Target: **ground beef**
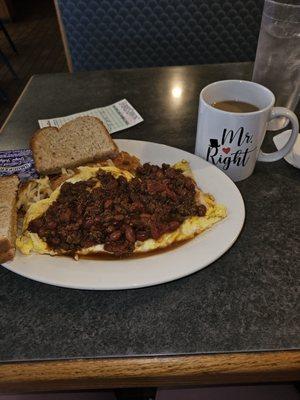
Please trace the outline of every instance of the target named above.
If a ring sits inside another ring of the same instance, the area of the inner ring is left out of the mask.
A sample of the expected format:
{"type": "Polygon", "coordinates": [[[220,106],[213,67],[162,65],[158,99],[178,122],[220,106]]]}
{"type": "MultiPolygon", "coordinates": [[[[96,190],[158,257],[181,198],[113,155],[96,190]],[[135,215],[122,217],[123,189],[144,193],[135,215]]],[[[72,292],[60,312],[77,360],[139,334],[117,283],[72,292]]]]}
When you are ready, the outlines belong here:
{"type": "Polygon", "coordinates": [[[133,252],[136,241],[144,241],[150,238],[157,239],[167,232],[171,232],[177,229],[186,218],[193,215],[204,216],[206,212],[205,206],[195,204],[195,185],[192,179],[183,175],[182,171],[176,170],[164,163],[161,167],[145,164],[137,169],[135,178],[128,182],[122,175],[117,180],[112,174],[100,170],[97,176],[86,181],[78,182],[74,184],[67,182],[62,185],[60,193],[57,199],[42,216],[30,222],[29,230],[38,234],[53,250],[62,250],[73,253],[82,248],[86,248],[98,244],[104,244],[104,249],[118,256],[128,255],[133,252]]]}

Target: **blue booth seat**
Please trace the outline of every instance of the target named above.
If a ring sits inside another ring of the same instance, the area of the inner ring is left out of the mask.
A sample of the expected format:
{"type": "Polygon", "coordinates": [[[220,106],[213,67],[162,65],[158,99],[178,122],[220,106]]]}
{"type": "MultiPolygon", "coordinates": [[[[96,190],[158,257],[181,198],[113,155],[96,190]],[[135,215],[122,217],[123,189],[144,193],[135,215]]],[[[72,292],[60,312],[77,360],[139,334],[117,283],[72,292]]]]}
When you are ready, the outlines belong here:
{"type": "Polygon", "coordinates": [[[263,5],[263,0],[56,0],[56,7],[70,70],[75,71],[103,69],[179,65],[242,61],[254,60],[263,5]]]}

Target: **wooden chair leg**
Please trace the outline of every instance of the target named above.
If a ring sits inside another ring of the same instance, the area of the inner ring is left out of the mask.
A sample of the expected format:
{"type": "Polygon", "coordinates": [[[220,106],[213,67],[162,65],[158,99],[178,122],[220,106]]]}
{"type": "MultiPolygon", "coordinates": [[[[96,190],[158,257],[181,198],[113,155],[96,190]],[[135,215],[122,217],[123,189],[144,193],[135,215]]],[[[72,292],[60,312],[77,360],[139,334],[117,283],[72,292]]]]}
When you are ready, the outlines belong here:
{"type": "Polygon", "coordinates": [[[7,57],[1,50],[0,48],[0,61],[2,60],[9,69],[14,77],[17,79],[18,79],[18,76],[10,63],[8,58],[7,57]]]}
{"type": "Polygon", "coordinates": [[[18,52],[8,32],[5,27],[5,26],[1,20],[0,21],[0,29],[2,29],[7,39],[10,44],[10,45],[16,54],[18,54],[18,52]]]}

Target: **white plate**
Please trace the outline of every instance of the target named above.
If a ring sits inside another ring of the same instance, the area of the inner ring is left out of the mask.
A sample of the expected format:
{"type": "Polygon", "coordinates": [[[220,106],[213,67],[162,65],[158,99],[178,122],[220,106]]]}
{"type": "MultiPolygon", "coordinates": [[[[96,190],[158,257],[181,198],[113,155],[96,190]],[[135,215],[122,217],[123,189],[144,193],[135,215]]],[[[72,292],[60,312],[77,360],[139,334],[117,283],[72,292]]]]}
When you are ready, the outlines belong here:
{"type": "Polygon", "coordinates": [[[225,205],[228,210],[228,217],[203,234],[184,244],[174,249],[147,257],[118,260],[92,260],[82,259],[76,262],[72,258],[64,257],[52,257],[48,255],[33,255],[25,256],[18,251],[13,261],[3,264],[6,268],[18,274],[34,280],[53,285],[72,288],[95,290],[112,290],[136,288],[159,284],[177,279],[193,273],[207,266],[217,259],[231,247],[237,238],[242,228],[245,215],[243,199],[235,184],[221,171],[209,163],[190,153],[168,146],[149,142],[130,140],[116,140],[119,148],[137,156],[143,161],[160,164],[164,162],[172,164],[183,159],[189,161],[198,185],[201,189],[214,195],[217,201],[225,205]]]}

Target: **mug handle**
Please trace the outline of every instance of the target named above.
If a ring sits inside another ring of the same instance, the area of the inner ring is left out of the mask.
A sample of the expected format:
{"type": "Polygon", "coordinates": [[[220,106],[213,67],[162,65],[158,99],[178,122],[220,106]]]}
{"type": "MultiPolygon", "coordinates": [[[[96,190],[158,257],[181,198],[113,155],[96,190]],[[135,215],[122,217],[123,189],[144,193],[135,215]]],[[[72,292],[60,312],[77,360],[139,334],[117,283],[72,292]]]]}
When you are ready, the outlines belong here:
{"type": "Polygon", "coordinates": [[[291,111],[286,108],[282,107],[274,107],[271,112],[269,121],[275,118],[280,117],[285,117],[289,119],[292,125],[292,132],[288,141],[283,148],[275,152],[269,153],[265,153],[260,150],[258,158],[258,161],[271,162],[276,161],[286,156],[292,149],[297,138],[299,131],[299,123],[296,115],[291,111]]]}

